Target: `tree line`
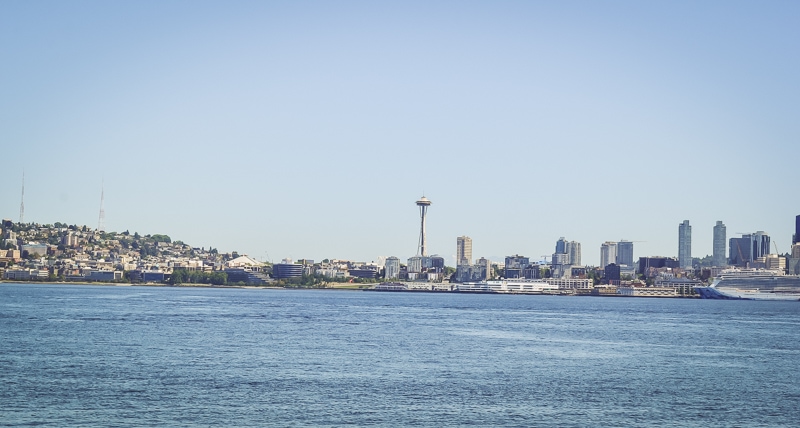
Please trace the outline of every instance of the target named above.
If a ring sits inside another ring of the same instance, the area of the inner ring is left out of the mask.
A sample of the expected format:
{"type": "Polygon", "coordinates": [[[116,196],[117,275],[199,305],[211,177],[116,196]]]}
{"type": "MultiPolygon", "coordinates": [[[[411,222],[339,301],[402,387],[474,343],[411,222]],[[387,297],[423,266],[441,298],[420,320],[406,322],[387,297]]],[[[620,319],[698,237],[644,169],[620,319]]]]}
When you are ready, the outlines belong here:
{"type": "Polygon", "coordinates": [[[177,285],[185,283],[221,285],[227,285],[228,276],[227,273],[218,271],[214,272],[190,271],[183,269],[175,269],[169,279],[168,283],[172,285],[177,285]]]}

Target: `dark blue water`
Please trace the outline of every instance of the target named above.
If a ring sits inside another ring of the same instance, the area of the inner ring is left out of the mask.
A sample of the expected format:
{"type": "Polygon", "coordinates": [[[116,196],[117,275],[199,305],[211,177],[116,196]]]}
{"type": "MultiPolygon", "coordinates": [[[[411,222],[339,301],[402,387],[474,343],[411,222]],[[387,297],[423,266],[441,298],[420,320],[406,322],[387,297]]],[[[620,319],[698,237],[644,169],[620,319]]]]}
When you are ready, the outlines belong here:
{"type": "Polygon", "coordinates": [[[800,420],[800,303],[617,298],[265,290],[0,284],[0,426],[469,426],[799,426],[800,420]]]}

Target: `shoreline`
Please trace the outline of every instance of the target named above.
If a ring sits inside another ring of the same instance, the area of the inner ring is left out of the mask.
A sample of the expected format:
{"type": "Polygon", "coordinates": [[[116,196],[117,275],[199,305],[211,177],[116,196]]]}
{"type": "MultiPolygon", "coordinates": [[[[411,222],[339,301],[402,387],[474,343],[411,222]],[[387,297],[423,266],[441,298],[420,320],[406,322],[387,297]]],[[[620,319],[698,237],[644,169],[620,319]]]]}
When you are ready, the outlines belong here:
{"type": "Polygon", "coordinates": [[[66,281],[18,281],[0,280],[0,284],[18,284],[22,285],[26,284],[49,285],[79,285],[102,286],[111,286],[124,287],[137,286],[167,288],[226,288],[231,289],[235,288],[242,289],[262,289],[285,290],[337,290],[354,291],[365,290],[364,288],[350,287],[291,287],[269,286],[243,285],[219,285],[196,283],[186,283],[175,285],[156,283],[126,283],[104,282],[66,281]]]}
{"type": "Polygon", "coordinates": [[[110,286],[125,287],[137,286],[167,288],[187,288],[250,289],[279,290],[314,290],[359,291],[368,291],[386,293],[407,293],[468,294],[515,295],[544,296],[599,297],[634,298],[679,299],[697,299],[701,296],[645,296],[574,294],[550,293],[502,293],[442,291],[430,290],[377,290],[373,288],[343,287],[290,287],[235,285],[218,285],[191,283],[176,285],[149,283],[136,284],[128,283],[90,282],[56,281],[16,281],[0,280],[0,284],[17,284],[22,285],[26,284],[49,285],[85,285],[106,287],[110,286]]]}

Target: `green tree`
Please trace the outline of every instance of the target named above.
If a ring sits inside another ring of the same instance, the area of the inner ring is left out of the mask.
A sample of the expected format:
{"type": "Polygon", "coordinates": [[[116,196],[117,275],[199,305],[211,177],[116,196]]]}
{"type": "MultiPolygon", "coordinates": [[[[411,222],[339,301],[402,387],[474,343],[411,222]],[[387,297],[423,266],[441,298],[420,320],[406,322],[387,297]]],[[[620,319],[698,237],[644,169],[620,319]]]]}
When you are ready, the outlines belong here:
{"type": "Polygon", "coordinates": [[[186,271],[182,269],[174,270],[168,281],[170,285],[178,285],[186,282],[188,276],[186,271]]]}
{"type": "Polygon", "coordinates": [[[155,242],[160,242],[171,243],[171,239],[168,235],[160,234],[155,234],[151,236],[151,239],[155,242]]]}

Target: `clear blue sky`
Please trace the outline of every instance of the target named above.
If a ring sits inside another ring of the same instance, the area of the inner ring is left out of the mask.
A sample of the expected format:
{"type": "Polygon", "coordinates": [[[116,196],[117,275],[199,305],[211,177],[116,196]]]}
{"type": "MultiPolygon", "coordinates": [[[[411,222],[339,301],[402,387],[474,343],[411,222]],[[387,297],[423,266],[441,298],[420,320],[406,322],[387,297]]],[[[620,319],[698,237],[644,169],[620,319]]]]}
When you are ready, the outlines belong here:
{"type": "Polygon", "coordinates": [[[551,253],[559,236],[582,243],[584,263],[598,264],[600,243],[607,240],[637,240],[635,255],[677,255],[678,223],[688,218],[693,226],[693,256],[710,254],[714,221],[724,220],[730,238],[737,232],[767,231],[783,252],[788,251],[796,215],[800,213],[798,170],[800,131],[800,3],[795,1],[485,1],[314,2],[224,1],[4,1],[0,3],[0,136],[4,182],[0,203],[0,216],[18,220],[21,176],[25,169],[25,221],[97,225],[102,181],[105,185],[106,230],[164,233],[193,245],[240,251],[257,258],[335,258],[375,260],[378,255],[406,258],[416,253],[419,217],[414,201],[424,194],[433,201],[428,218],[429,249],[453,261],[457,235],[472,236],[475,257],[521,254],[534,258],[551,253]]]}

